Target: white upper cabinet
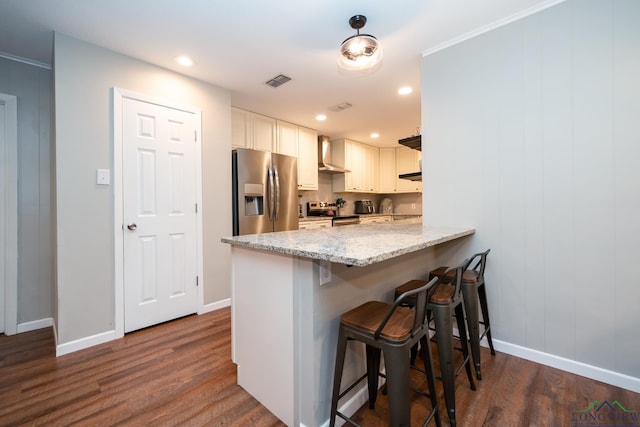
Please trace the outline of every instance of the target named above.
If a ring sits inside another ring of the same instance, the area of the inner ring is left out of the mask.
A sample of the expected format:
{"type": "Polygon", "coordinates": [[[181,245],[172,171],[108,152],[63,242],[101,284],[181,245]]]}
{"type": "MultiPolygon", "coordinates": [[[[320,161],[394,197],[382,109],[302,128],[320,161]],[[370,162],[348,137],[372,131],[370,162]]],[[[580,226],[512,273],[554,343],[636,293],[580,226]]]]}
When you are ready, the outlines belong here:
{"type": "Polygon", "coordinates": [[[272,152],[276,147],[276,120],[272,118],[232,107],[232,148],[246,148],[272,152]]]}
{"type": "Polygon", "coordinates": [[[274,147],[276,146],[276,120],[272,118],[252,113],[251,118],[253,134],[253,148],[258,150],[267,151],[274,151],[274,147]]]}
{"type": "Polygon", "coordinates": [[[422,192],[422,183],[419,181],[414,181],[398,178],[399,174],[419,172],[420,166],[421,152],[405,147],[400,147],[396,148],[380,148],[379,179],[379,187],[378,192],[383,194],[404,193],[411,193],[422,192]]]}
{"type": "Polygon", "coordinates": [[[392,193],[396,192],[396,182],[398,178],[396,171],[396,148],[385,148],[379,148],[379,192],[384,194],[387,193],[392,193]]]}
{"type": "Polygon", "coordinates": [[[287,122],[260,115],[232,107],[232,148],[246,148],[267,151],[292,156],[298,158],[298,190],[318,190],[318,172],[317,131],[287,122]]]}
{"type": "Polygon", "coordinates": [[[299,129],[298,125],[278,120],[277,123],[277,140],[275,152],[286,155],[298,157],[298,147],[299,129]]]}
{"type": "Polygon", "coordinates": [[[333,175],[333,192],[340,192],[374,193],[378,191],[378,148],[347,139],[339,139],[331,142],[332,146],[332,161],[337,165],[351,171],[346,173],[341,173],[333,175]]]}
{"type": "Polygon", "coordinates": [[[298,188],[301,190],[318,190],[318,136],[315,130],[303,127],[298,127],[298,188]]]}
{"type": "Polygon", "coordinates": [[[421,151],[419,151],[405,147],[400,147],[396,149],[396,192],[422,192],[422,181],[414,181],[403,179],[398,179],[397,175],[411,173],[419,172],[420,170],[421,151]]]}

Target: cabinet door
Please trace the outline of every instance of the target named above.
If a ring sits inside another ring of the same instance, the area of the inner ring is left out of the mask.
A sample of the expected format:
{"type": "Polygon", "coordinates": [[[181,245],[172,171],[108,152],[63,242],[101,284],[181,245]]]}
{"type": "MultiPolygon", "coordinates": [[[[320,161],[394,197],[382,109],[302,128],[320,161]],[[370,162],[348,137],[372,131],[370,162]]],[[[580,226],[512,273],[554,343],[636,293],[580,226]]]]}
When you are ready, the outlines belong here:
{"type": "Polygon", "coordinates": [[[378,186],[379,152],[378,148],[371,146],[363,145],[364,160],[365,162],[363,169],[363,176],[364,180],[363,185],[364,191],[374,193],[378,191],[378,186]]]}
{"type": "Polygon", "coordinates": [[[277,121],[277,138],[276,151],[277,153],[291,156],[298,157],[298,126],[287,122],[277,121]]]}
{"type": "Polygon", "coordinates": [[[396,148],[379,148],[379,193],[394,193],[396,189],[397,174],[396,173],[396,148]]]}
{"type": "Polygon", "coordinates": [[[358,142],[346,140],[345,163],[345,167],[352,172],[347,174],[346,173],[347,188],[348,190],[360,192],[364,190],[364,158],[363,160],[364,155],[362,147],[358,142]]]}
{"type": "Polygon", "coordinates": [[[397,175],[402,174],[416,172],[420,171],[420,166],[419,162],[420,158],[420,153],[419,151],[404,147],[396,148],[396,177],[397,181],[396,186],[397,192],[422,192],[422,183],[419,181],[414,181],[402,179],[398,179],[397,175]]]}
{"type": "Polygon", "coordinates": [[[252,146],[251,148],[259,150],[272,152],[276,146],[275,142],[276,138],[276,120],[272,118],[256,114],[251,114],[252,129],[252,146]]]}
{"type": "Polygon", "coordinates": [[[298,127],[298,188],[302,190],[318,190],[318,144],[317,131],[302,127],[298,127]]]}
{"type": "Polygon", "coordinates": [[[250,148],[248,145],[248,131],[250,112],[231,107],[231,114],[232,127],[231,136],[231,142],[232,148],[250,148]]]}

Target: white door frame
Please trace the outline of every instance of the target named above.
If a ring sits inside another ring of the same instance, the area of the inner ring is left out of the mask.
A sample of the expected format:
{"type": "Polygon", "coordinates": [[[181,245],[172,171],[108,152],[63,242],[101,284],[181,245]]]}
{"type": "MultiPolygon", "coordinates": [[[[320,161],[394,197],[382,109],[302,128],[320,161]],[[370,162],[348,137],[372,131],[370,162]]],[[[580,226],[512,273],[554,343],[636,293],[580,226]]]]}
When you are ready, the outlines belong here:
{"type": "Polygon", "coordinates": [[[203,289],[204,285],[203,270],[202,206],[201,133],[201,110],[195,107],[173,104],[167,101],[114,87],[112,91],[113,111],[112,121],[113,129],[113,177],[112,181],[114,197],[114,270],[115,304],[114,322],[115,338],[124,337],[124,265],[123,258],[124,254],[123,181],[122,155],[123,149],[122,120],[122,106],[124,98],[150,103],[165,107],[181,110],[195,114],[197,123],[196,127],[197,131],[195,160],[196,164],[196,201],[198,205],[198,212],[196,222],[196,268],[199,279],[197,311],[201,314],[203,305],[203,289]]]}
{"type": "Polygon", "coordinates": [[[0,104],[4,105],[5,115],[1,118],[5,123],[5,140],[6,144],[4,148],[4,198],[2,204],[4,223],[0,224],[4,229],[4,241],[2,267],[0,271],[3,276],[5,296],[4,300],[5,306],[3,307],[5,314],[4,324],[5,334],[10,335],[16,334],[17,330],[17,254],[18,250],[17,241],[17,166],[17,97],[12,95],[0,94],[0,104]]]}

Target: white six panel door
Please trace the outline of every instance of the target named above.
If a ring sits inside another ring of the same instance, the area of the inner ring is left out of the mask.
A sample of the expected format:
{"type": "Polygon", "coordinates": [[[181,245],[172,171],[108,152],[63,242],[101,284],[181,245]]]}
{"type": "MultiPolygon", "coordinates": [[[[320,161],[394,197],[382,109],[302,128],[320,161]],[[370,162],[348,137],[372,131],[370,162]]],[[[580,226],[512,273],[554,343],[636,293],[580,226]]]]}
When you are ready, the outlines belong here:
{"type": "Polygon", "coordinates": [[[196,133],[195,114],[132,99],[123,98],[123,160],[124,276],[124,330],[128,332],[197,312],[196,169],[195,165],[196,133]]]}

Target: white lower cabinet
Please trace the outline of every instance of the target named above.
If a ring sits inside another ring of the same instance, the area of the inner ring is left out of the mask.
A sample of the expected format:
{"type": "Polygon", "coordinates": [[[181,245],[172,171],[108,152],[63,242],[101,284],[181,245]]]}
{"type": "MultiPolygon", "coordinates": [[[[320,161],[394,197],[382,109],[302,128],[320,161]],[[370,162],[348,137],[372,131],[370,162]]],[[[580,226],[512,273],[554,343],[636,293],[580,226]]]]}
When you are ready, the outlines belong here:
{"type": "Polygon", "coordinates": [[[317,229],[328,228],[332,227],[332,220],[330,219],[328,220],[321,220],[305,221],[303,220],[299,221],[299,230],[317,229]]]}
{"type": "Polygon", "coordinates": [[[378,215],[369,217],[365,216],[360,216],[360,224],[370,224],[385,223],[393,221],[393,219],[391,215],[378,215]]]}

